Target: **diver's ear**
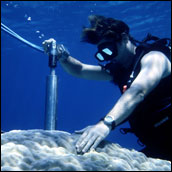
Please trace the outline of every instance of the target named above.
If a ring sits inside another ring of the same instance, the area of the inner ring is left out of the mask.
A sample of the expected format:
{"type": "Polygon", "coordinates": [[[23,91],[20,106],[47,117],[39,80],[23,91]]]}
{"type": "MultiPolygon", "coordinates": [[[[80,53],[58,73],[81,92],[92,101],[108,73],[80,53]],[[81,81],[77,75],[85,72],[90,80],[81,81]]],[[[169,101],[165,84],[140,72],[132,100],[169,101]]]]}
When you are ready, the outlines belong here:
{"type": "Polygon", "coordinates": [[[124,33],[122,33],[121,36],[122,36],[122,40],[126,42],[128,42],[129,38],[128,34],[124,33]]]}

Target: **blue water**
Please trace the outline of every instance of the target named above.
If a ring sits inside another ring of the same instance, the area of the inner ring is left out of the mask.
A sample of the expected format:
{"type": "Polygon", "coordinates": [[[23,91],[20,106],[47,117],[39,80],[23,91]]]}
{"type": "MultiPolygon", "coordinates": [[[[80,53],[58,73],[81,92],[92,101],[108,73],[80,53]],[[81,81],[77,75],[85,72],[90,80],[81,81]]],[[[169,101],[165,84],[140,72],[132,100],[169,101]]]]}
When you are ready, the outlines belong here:
{"type": "MultiPolygon", "coordinates": [[[[83,26],[88,26],[88,21],[87,17],[92,14],[97,14],[115,18],[122,20],[130,26],[132,36],[141,41],[148,32],[159,37],[171,37],[171,2],[169,1],[116,1],[69,1],[65,2],[61,1],[5,1],[1,1],[1,21],[24,38],[31,42],[40,46],[45,39],[53,38],[67,47],[71,55],[84,63],[96,65],[98,63],[94,57],[96,50],[95,46],[80,42],[80,34],[83,26]]],[[[5,131],[16,129],[44,129],[45,95],[46,77],[49,73],[48,62],[48,57],[44,54],[37,51],[20,42],[2,31],[1,32],[1,129],[5,131]]],[[[100,81],[90,81],[76,78],[64,72],[59,63],[56,70],[58,77],[58,118],[57,129],[66,131],[71,133],[75,130],[81,129],[89,125],[96,124],[100,118],[107,114],[111,109],[120,96],[119,89],[110,82],[100,81]]],[[[118,128],[130,126],[127,122],[119,127],[117,127],[115,131],[111,132],[107,139],[128,148],[133,148],[139,150],[142,148],[137,144],[137,139],[133,134],[121,135],[118,128]]]]}

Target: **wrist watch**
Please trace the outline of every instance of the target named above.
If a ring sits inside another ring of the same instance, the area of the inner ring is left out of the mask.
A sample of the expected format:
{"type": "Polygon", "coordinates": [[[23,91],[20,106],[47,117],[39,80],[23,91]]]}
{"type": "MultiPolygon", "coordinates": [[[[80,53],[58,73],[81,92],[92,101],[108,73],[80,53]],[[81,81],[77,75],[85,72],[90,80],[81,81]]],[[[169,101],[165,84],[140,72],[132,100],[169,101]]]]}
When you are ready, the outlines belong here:
{"type": "Polygon", "coordinates": [[[108,126],[111,126],[112,127],[111,130],[115,130],[113,129],[117,126],[116,125],[114,118],[112,116],[108,115],[109,116],[105,116],[103,119],[104,124],[108,126]]]}

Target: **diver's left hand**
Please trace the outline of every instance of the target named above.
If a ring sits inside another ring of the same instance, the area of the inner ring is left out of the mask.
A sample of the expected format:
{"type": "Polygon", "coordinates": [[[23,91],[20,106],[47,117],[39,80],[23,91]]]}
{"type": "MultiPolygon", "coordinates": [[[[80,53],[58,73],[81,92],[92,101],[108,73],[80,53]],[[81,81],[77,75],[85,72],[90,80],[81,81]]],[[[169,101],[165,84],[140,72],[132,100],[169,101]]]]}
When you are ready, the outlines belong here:
{"type": "Polygon", "coordinates": [[[89,126],[81,130],[77,131],[75,131],[75,133],[80,134],[82,134],[76,144],[76,149],[78,153],[84,153],[88,151],[88,150],[92,150],[96,148],[102,140],[103,140],[107,137],[111,130],[111,128],[104,124],[103,121],[101,121],[97,124],[92,126],[89,126]]]}

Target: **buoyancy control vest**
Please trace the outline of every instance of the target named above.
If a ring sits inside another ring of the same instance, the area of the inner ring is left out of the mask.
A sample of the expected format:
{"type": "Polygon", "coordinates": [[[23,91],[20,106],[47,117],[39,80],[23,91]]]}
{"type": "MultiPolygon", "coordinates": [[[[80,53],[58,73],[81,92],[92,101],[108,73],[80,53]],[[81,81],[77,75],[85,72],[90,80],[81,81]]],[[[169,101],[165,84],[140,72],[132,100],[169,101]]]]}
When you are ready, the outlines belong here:
{"type": "MultiPolygon", "coordinates": [[[[164,146],[169,145],[166,147],[171,146],[167,143],[170,139],[169,133],[170,129],[171,113],[171,75],[170,75],[160,81],[156,88],[145,98],[143,102],[140,103],[134,111],[125,121],[129,121],[131,128],[127,129],[122,129],[122,132],[126,134],[128,132],[134,133],[139,139],[142,143],[148,146],[150,145],[164,146]]],[[[151,35],[148,35],[145,40],[138,46],[136,50],[135,61],[131,67],[127,70],[122,67],[116,63],[110,63],[105,66],[104,69],[109,71],[114,77],[114,81],[119,87],[123,94],[130,86],[141,70],[141,66],[140,62],[143,56],[151,51],[159,51],[165,54],[171,62],[171,44],[170,39],[160,39],[156,37],[151,37],[151,35]],[[153,39],[154,43],[148,43],[148,41],[152,41],[153,39]]]]}

